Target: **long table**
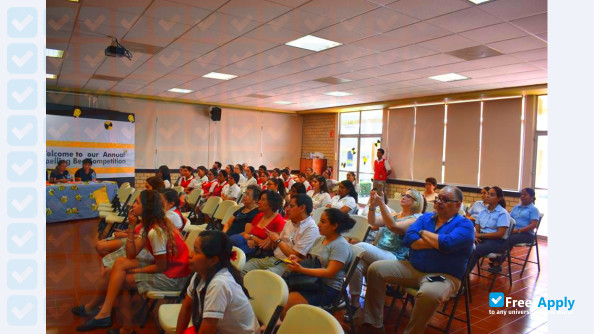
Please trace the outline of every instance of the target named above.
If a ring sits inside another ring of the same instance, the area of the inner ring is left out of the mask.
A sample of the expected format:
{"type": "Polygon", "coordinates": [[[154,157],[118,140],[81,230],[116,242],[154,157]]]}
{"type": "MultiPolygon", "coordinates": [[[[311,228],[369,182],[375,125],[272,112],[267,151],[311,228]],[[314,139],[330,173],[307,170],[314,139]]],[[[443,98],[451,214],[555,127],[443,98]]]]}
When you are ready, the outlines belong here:
{"type": "Polygon", "coordinates": [[[117,184],[107,183],[68,183],[52,185],[46,187],[46,223],[50,223],[81,219],[94,218],[99,216],[95,199],[94,192],[105,187],[110,201],[113,199],[117,191],[117,184]]]}

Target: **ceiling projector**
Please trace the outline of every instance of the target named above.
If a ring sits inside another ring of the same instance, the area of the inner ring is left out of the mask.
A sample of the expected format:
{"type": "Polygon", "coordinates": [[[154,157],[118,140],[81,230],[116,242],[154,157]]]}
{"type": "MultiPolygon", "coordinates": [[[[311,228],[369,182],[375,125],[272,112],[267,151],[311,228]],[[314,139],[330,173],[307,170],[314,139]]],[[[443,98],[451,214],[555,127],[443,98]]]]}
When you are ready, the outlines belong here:
{"type": "Polygon", "coordinates": [[[129,59],[130,61],[132,58],[132,53],[119,43],[115,37],[112,37],[112,44],[105,49],[105,56],[114,57],[125,57],[129,59]]]}

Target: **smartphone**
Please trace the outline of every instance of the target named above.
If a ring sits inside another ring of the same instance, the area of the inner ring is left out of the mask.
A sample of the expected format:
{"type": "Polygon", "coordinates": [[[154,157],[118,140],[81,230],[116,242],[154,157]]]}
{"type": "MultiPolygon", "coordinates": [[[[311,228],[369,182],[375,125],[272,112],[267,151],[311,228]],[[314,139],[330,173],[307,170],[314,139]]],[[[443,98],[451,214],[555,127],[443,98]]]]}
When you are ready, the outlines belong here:
{"type": "Polygon", "coordinates": [[[442,282],[446,280],[447,279],[443,276],[430,276],[425,278],[430,282],[442,282]]]}
{"type": "Polygon", "coordinates": [[[287,259],[283,259],[282,261],[288,264],[293,264],[293,262],[291,260],[287,259]]]}

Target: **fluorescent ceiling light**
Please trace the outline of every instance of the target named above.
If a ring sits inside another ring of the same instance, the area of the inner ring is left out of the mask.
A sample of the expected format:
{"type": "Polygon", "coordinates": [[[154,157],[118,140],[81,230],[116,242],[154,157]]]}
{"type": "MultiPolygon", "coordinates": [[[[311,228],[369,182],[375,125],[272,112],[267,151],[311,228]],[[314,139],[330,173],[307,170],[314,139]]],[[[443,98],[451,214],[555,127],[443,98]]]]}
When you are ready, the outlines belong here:
{"type": "Polygon", "coordinates": [[[492,0],[467,0],[473,3],[478,5],[479,4],[491,1],[492,0]]]}
{"type": "Polygon", "coordinates": [[[341,97],[346,96],[353,95],[352,93],[336,91],[333,92],[325,93],[325,95],[335,96],[337,97],[341,97]]]}
{"type": "Polygon", "coordinates": [[[293,102],[287,101],[275,101],[274,103],[278,104],[285,105],[293,104],[293,102]]]}
{"type": "Polygon", "coordinates": [[[462,80],[471,79],[468,77],[466,77],[459,74],[454,73],[450,73],[446,74],[428,77],[431,79],[443,82],[449,82],[462,80]]]}
{"type": "Polygon", "coordinates": [[[285,43],[285,45],[291,46],[317,52],[338,46],[342,45],[342,43],[335,42],[314,36],[310,35],[307,35],[301,38],[285,43]]]}
{"type": "Polygon", "coordinates": [[[63,57],[64,51],[62,50],[50,49],[46,49],[46,56],[48,57],[61,58],[63,57]]]}
{"type": "Polygon", "coordinates": [[[223,80],[228,80],[238,77],[235,75],[228,74],[213,72],[211,72],[203,76],[205,78],[209,78],[223,80]]]}
{"type": "Polygon", "coordinates": [[[46,74],[46,79],[57,79],[58,76],[55,74],[46,74]]]}
{"type": "Polygon", "coordinates": [[[173,88],[168,90],[169,92],[180,93],[189,93],[193,92],[193,90],[187,89],[177,88],[173,88]]]}

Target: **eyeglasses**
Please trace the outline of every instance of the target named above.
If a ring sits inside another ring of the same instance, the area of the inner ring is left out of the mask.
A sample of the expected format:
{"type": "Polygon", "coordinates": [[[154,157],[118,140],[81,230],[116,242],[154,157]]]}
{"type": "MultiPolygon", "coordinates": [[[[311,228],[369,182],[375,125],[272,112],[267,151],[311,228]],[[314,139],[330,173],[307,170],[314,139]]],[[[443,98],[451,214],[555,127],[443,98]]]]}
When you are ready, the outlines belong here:
{"type": "Polygon", "coordinates": [[[416,201],[414,197],[408,194],[404,193],[401,194],[402,198],[406,198],[410,199],[414,201],[416,201]]]}
{"type": "Polygon", "coordinates": [[[448,199],[440,196],[437,196],[435,199],[435,203],[439,202],[443,203],[454,202],[461,202],[457,200],[448,199]]]}

